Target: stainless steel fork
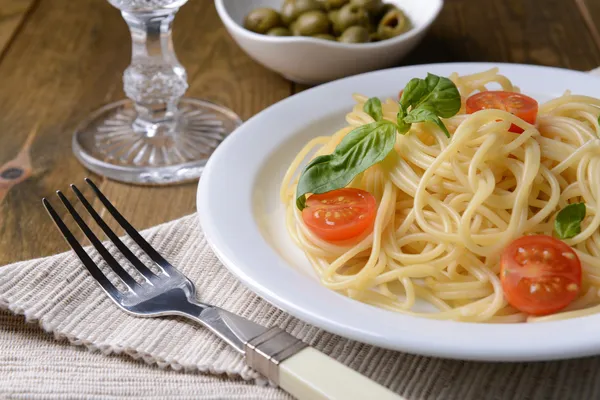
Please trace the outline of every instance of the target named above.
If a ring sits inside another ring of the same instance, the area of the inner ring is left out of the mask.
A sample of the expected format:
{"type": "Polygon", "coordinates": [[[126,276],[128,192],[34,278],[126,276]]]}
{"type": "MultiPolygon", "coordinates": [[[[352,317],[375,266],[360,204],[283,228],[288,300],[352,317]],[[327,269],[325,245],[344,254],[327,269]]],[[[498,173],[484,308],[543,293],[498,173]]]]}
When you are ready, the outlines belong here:
{"type": "Polygon", "coordinates": [[[155,317],[174,315],[186,317],[203,325],[228,343],[244,356],[248,365],[291,394],[300,399],[395,399],[401,398],[390,391],[312,348],[277,327],[267,328],[215,306],[198,302],[194,284],[159,254],[117,210],[90,179],[84,179],[104,206],[142,251],[146,253],[159,272],[155,273],[132,252],[99,215],[79,189],[73,184],[71,188],[86,210],[114,245],[140,274],[143,279],[141,283],[128,273],[92,231],[70,202],[60,190],[56,193],[77,224],[109,267],[116,273],[124,288],[120,290],[106,276],[70,231],[46,198],[42,202],[59,230],[89,272],[115,304],[123,310],[138,317],[155,317]]]}

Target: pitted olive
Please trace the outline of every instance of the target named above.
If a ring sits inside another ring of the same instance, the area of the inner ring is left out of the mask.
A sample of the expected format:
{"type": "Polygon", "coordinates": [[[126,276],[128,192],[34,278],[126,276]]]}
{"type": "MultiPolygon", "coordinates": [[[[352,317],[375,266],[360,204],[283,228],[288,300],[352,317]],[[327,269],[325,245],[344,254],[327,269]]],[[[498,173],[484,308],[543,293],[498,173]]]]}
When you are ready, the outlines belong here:
{"type": "Polygon", "coordinates": [[[341,8],[337,14],[337,18],[334,23],[334,30],[337,34],[341,34],[344,31],[351,26],[362,26],[366,27],[369,22],[369,17],[367,11],[361,7],[351,4],[347,4],[341,8]]]}
{"type": "Polygon", "coordinates": [[[388,11],[381,20],[378,26],[377,33],[381,40],[389,39],[393,37],[397,36],[405,32],[410,29],[410,23],[408,19],[401,10],[397,9],[393,9],[395,10],[388,11]]]}
{"type": "Polygon", "coordinates": [[[286,0],[282,6],[281,15],[283,22],[288,25],[295,21],[300,15],[309,11],[318,10],[323,12],[325,8],[324,4],[317,0],[286,0]]]}
{"type": "Polygon", "coordinates": [[[249,30],[254,32],[263,34],[267,32],[271,29],[282,25],[280,14],[276,11],[272,9],[268,8],[259,8],[252,11],[245,17],[244,22],[244,27],[249,30]]]}
{"type": "Polygon", "coordinates": [[[349,2],[351,0],[323,0],[323,2],[328,10],[335,10],[340,8],[349,2]]]}
{"type": "Polygon", "coordinates": [[[284,27],[277,27],[270,29],[267,33],[267,35],[272,36],[290,36],[293,34],[292,33],[288,28],[284,27]]]}
{"type": "Polygon", "coordinates": [[[369,42],[370,38],[369,32],[366,27],[360,26],[352,26],[347,28],[338,39],[339,42],[348,43],[365,43],[369,42]]]}
{"type": "Polygon", "coordinates": [[[332,41],[336,41],[337,40],[336,37],[330,34],[315,34],[317,35],[312,35],[312,37],[320,39],[332,41]]]}
{"type": "Polygon", "coordinates": [[[351,4],[356,6],[361,7],[367,11],[370,15],[377,15],[380,11],[384,5],[383,1],[381,0],[351,0],[351,4]]]}
{"type": "Polygon", "coordinates": [[[321,11],[308,11],[308,12],[301,14],[294,23],[292,30],[293,34],[297,36],[312,36],[318,34],[322,34],[329,33],[330,27],[330,22],[326,14],[321,11]]]}

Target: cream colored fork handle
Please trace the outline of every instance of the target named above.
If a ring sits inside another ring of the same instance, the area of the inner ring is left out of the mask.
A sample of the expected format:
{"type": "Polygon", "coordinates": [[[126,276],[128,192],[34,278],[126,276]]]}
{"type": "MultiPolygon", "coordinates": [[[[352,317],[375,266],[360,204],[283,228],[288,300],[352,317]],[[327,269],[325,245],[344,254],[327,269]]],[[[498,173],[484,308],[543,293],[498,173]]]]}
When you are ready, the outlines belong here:
{"type": "Polygon", "coordinates": [[[363,400],[367,399],[388,400],[399,400],[403,398],[364,376],[311,347],[307,347],[284,361],[279,366],[279,386],[300,400],[363,400]]]}

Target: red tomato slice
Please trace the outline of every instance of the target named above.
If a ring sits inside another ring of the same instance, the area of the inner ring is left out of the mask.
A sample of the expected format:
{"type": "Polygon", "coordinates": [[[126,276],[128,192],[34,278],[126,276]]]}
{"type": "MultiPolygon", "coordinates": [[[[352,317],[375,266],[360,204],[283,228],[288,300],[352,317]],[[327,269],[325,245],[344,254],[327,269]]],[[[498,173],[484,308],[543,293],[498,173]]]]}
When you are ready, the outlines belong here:
{"type": "Polygon", "coordinates": [[[565,307],[575,299],[580,291],[582,270],[579,258],[570,246],[555,238],[543,235],[525,236],[517,239],[507,246],[501,256],[501,270],[500,274],[504,293],[509,303],[516,308],[526,313],[536,315],[544,315],[553,313],[565,307]]]}
{"type": "Polygon", "coordinates": [[[312,195],[307,199],[306,206],[301,213],[305,223],[314,234],[327,241],[340,241],[355,238],[372,228],[375,218],[377,209],[375,197],[365,190],[347,188],[334,190],[323,194],[312,195]]]}
{"type": "MultiPolygon", "coordinates": [[[[485,91],[473,95],[468,98],[466,102],[466,110],[468,115],[484,109],[499,109],[510,113],[518,117],[531,124],[535,123],[538,111],[538,104],[536,100],[523,94],[503,91],[485,91]]],[[[522,133],[524,130],[512,123],[509,132],[522,133]]]]}

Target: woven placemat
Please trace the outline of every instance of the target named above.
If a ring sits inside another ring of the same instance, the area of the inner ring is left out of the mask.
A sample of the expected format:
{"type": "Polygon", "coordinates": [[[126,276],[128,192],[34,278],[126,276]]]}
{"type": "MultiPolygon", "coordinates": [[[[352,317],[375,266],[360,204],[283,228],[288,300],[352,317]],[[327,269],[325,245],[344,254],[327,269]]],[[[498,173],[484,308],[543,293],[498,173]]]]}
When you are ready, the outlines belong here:
{"type": "MultiPolygon", "coordinates": [[[[267,386],[261,377],[245,366],[242,357],[205,329],[179,318],[145,319],[132,317],[120,311],[97,286],[71,252],[19,263],[0,268],[0,308],[13,312],[0,311],[0,396],[29,398],[33,397],[106,398],[111,396],[174,397],[209,399],[288,399],[287,395],[278,389],[267,386]],[[20,314],[35,324],[25,325],[22,318],[12,314],[20,314]],[[38,325],[58,339],[58,343],[40,330],[38,325]],[[82,351],[86,348],[97,352],[82,351]]],[[[239,283],[219,262],[205,240],[195,214],[145,231],[144,235],[154,247],[195,282],[201,300],[217,305],[267,326],[278,326],[360,372],[410,399],[563,399],[570,398],[585,399],[600,398],[600,357],[545,363],[481,363],[436,359],[385,350],[339,337],[311,326],[286,314],[262,300],[239,283]]]]}

